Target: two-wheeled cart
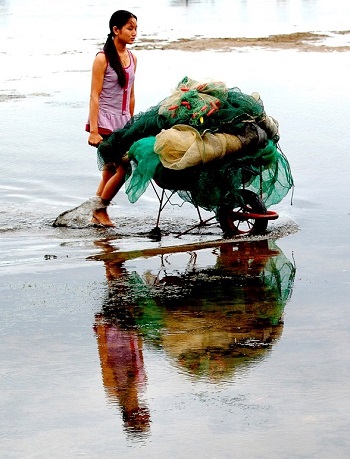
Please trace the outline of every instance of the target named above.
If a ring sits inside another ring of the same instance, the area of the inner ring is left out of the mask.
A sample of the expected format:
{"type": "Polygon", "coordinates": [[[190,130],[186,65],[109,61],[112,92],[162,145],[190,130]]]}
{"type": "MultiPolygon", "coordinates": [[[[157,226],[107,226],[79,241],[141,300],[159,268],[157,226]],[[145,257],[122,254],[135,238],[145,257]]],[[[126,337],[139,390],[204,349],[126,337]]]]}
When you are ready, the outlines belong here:
{"type": "MultiPolygon", "coordinates": [[[[171,200],[176,195],[189,202],[196,208],[198,216],[198,223],[190,226],[185,230],[178,233],[177,238],[194,230],[219,224],[225,238],[236,236],[262,235],[266,231],[269,221],[278,219],[279,215],[276,211],[268,210],[263,200],[263,175],[261,166],[258,176],[261,185],[256,192],[244,186],[250,181],[243,178],[241,187],[236,190],[230,188],[228,176],[215,185],[220,188],[220,195],[224,197],[213,210],[214,214],[208,218],[202,219],[201,207],[196,200],[196,188],[202,174],[211,170],[215,178],[216,168],[222,165],[215,162],[205,167],[201,166],[181,171],[174,171],[159,167],[151,184],[159,202],[155,228],[151,231],[150,235],[155,238],[161,238],[160,220],[162,212],[167,205],[171,204],[171,200]]],[[[235,159],[230,159],[227,163],[228,172],[237,165],[235,159]]],[[[249,166],[245,166],[245,176],[250,179],[256,171],[249,170],[249,166]]]]}

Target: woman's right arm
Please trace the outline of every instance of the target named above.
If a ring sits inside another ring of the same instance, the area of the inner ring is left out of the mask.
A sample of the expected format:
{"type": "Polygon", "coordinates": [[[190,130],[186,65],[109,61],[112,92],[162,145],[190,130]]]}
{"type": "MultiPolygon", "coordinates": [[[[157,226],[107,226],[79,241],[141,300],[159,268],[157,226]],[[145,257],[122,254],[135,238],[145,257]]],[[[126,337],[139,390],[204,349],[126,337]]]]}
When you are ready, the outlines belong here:
{"type": "Polygon", "coordinates": [[[91,84],[90,101],[89,113],[90,117],[90,134],[88,140],[89,145],[97,147],[102,140],[103,140],[101,136],[98,132],[98,123],[99,101],[99,97],[102,90],[104,78],[105,71],[107,67],[107,61],[104,53],[98,53],[93,63],[91,84]]]}

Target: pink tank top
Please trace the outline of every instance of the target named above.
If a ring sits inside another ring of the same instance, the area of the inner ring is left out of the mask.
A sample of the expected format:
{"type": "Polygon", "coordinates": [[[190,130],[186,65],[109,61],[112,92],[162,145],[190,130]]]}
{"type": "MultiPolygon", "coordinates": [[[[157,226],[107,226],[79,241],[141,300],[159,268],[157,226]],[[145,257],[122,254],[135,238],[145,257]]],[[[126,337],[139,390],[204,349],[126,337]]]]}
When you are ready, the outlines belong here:
{"type": "MultiPolygon", "coordinates": [[[[104,134],[108,134],[124,127],[131,117],[129,109],[130,105],[130,96],[131,90],[135,77],[135,65],[133,56],[131,52],[127,49],[129,56],[130,62],[129,66],[124,68],[126,79],[126,84],[124,88],[121,87],[118,81],[118,76],[108,62],[105,73],[103,85],[99,100],[99,106],[98,121],[99,133],[104,134]]],[[[85,129],[90,132],[90,120],[89,118],[85,129]]]]}

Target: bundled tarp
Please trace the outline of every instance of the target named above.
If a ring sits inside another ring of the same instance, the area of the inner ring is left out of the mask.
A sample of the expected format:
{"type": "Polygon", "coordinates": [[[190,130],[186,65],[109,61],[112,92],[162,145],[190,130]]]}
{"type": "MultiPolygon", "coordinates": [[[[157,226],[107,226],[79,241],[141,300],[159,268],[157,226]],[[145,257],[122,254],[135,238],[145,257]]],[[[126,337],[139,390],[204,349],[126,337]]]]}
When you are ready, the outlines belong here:
{"type": "Polygon", "coordinates": [[[162,187],[176,191],[181,198],[205,209],[216,211],[219,206],[234,203],[239,190],[244,187],[262,195],[263,200],[267,206],[280,202],[294,184],[288,161],[278,147],[279,135],[277,121],[266,114],[259,94],[246,95],[237,88],[227,88],[223,82],[200,83],[185,77],[178,85],[170,96],[148,110],[133,117],[124,128],[115,132],[98,147],[98,157],[100,168],[111,162],[118,162],[127,153],[131,163],[125,190],[131,203],[135,202],[146,190],[152,178],[162,187]]]}

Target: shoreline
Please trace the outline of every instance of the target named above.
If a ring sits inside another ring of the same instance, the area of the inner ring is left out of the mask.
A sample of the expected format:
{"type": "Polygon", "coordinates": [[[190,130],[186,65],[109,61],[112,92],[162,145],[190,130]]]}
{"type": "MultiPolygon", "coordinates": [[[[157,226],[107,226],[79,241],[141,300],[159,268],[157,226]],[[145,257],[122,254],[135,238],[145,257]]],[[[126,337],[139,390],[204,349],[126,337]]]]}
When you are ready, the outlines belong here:
{"type": "Polygon", "coordinates": [[[288,50],[295,49],[306,52],[312,51],[321,52],[331,52],[335,51],[342,52],[350,51],[350,45],[344,44],[338,45],[326,44],[325,41],[340,37],[350,36],[350,31],[335,31],[326,33],[306,32],[298,32],[287,34],[280,34],[263,37],[249,38],[245,37],[227,38],[206,38],[202,37],[182,38],[175,41],[160,41],[159,39],[147,38],[140,38],[138,43],[131,47],[135,50],[169,50],[194,51],[205,51],[209,50],[226,51],[236,48],[252,47],[257,48],[262,48],[274,50],[288,50]]]}

